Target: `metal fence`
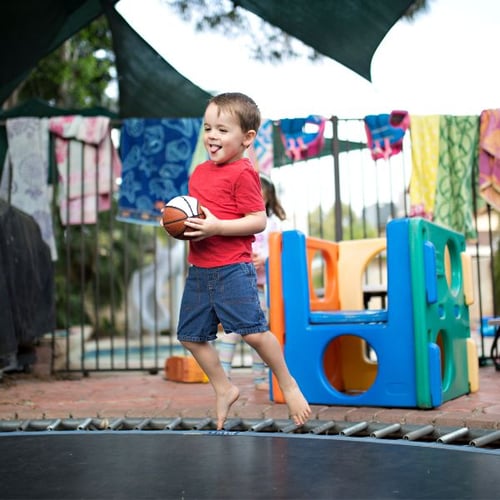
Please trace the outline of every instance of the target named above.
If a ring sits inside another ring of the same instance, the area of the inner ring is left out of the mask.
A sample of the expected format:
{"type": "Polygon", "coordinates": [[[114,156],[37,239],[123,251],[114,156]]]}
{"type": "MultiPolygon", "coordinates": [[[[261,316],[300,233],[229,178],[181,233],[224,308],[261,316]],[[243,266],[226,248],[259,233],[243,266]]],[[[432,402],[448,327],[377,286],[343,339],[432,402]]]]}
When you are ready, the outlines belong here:
{"type": "MultiPolygon", "coordinates": [[[[78,372],[133,370],[148,370],[153,373],[163,369],[166,358],[184,352],[176,337],[177,318],[186,270],[186,243],[170,239],[162,228],[128,223],[117,220],[117,203],[114,199],[110,210],[100,212],[95,224],[61,225],[61,207],[57,200],[58,184],[56,171],[51,169],[51,184],[56,188],[52,206],[58,254],[55,266],[57,328],[41,339],[53,347],[53,371],[78,372]]],[[[325,149],[320,157],[272,168],[271,175],[288,216],[287,224],[308,234],[332,240],[355,239],[384,235],[387,222],[392,219],[409,215],[410,202],[408,192],[412,171],[410,138],[406,137],[402,153],[385,160],[373,161],[367,147],[359,147],[367,141],[363,120],[345,120],[332,117],[327,123],[325,149]]],[[[470,310],[472,333],[477,342],[481,364],[489,363],[492,333],[484,318],[496,315],[495,286],[495,257],[499,230],[497,213],[488,208],[482,213],[474,212],[474,223],[479,237],[467,245],[473,260],[475,301],[470,310]]],[[[251,357],[243,344],[238,351],[234,364],[239,367],[251,365],[251,357]]],[[[111,190],[116,194],[116,186],[110,186],[111,190]]]]}
{"type": "MultiPolygon", "coordinates": [[[[273,178],[278,186],[282,201],[287,210],[292,226],[305,232],[336,241],[385,236],[385,226],[391,219],[411,216],[411,203],[409,189],[412,178],[411,136],[406,134],[402,152],[387,159],[373,160],[367,147],[359,148],[367,141],[364,120],[344,120],[332,117],[326,130],[326,137],[331,138],[329,155],[282,167],[273,171],[273,178]]],[[[477,171],[471,174],[470,189],[473,194],[473,225],[477,236],[467,241],[467,251],[472,258],[474,289],[474,302],[470,307],[471,330],[478,347],[480,364],[491,362],[491,346],[494,335],[494,327],[488,325],[488,318],[498,315],[498,303],[495,277],[500,270],[500,261],[494,259],[498,249],[499,227],[498,213],[477,196],[477,171]]]]}

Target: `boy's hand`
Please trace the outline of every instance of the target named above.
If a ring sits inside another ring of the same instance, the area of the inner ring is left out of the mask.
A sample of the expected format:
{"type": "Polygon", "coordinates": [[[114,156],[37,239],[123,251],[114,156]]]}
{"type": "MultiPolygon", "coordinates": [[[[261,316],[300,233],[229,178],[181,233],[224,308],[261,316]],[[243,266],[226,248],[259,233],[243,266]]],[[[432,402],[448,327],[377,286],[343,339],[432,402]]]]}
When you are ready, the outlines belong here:
{"type": "Polygon", "coordinates": [[[199,241],[218,234],[220,224],[220,220],[215,216],[205,207],[201,206],[201,209],[205,216],[205,218],[190,218],[184,222],[189,229],[184,232],[184,235],[193,241],[199,241]]]}

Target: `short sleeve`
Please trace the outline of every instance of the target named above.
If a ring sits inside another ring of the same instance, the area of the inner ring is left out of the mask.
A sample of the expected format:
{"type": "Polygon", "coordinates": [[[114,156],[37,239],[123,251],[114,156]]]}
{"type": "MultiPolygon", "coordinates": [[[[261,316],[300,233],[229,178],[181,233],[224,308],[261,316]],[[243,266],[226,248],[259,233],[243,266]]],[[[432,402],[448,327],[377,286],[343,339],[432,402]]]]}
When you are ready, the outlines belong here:
{"type": "Polygon", "coordinates": [[[235,197],[238,209],[242,213],[265,211],[265,205],[262,193],[261,186],[258,174],[251,166],[242,170],[235,184],[235,197]]]}

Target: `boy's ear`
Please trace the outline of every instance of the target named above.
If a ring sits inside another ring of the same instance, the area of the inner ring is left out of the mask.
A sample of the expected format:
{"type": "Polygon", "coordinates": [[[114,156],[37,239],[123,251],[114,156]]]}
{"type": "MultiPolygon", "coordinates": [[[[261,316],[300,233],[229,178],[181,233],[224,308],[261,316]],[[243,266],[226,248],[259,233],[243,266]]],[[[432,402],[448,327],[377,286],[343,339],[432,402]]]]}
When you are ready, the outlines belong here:
{"type": "Polygon", "coordinates": [[[250,130],[246,132],[245,137],[243,143],[245,147],[249,147],[255,139],[257,132],[254,130],[250,130]]]}

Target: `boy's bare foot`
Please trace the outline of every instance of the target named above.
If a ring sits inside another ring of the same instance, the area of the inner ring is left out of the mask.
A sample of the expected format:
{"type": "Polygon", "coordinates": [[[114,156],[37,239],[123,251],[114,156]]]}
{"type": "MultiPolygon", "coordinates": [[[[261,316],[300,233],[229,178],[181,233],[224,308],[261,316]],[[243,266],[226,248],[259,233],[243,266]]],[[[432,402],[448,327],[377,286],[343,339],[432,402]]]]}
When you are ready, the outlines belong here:
{"type": "Polygon", "coordinates": [[[269,391],[269,383],[267,382],[257,382],[259,383],[255,383],[255,390],[264,391],[269,391]]]}
{"type": "Polygon", "coordinates": [[[233,403],[238,399],[239,395],[239,390],[236,386],[232,385],[229,390],[224,393],[220,395],[216,395],[216,404],[217,426],[217,430],[222,430],[230,409],[233,403]]]}
{"type": "Polygon", "coordinates": [[[281,389],[289,410],[290,417],[296,425],[303,425],[309,418],[311,414],[311,410],[298,385],[295,383],[287,389],[281,389]]]}

